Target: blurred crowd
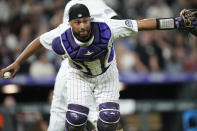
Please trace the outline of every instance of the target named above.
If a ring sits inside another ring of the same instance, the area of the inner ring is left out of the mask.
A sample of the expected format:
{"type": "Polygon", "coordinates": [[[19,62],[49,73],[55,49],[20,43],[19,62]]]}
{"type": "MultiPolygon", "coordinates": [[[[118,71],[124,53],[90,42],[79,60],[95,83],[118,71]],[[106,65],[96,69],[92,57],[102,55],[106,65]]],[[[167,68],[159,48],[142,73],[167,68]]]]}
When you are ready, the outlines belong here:
{"type": "MultiPolygon", "coordinates": [[[[41,110],[37,110],[40,108],[34,108],[32,105],[32,103],[27,105],[23,109],[16,108],[21,106],[20,103],[18,103],[13,95],[7,95],[3,100],[1,109],[0,114],[0,131],[42,131],[47,131],[47,130],[49,123],[49,119],[50,117],[48,108],[45,112],[41,112],[41,110]],[[24,109],[27,108],[27,110],[24,109]]],[[[51,105],[53,93],[53,90],[49,90],[47,100],[46,99],[47,104],[51,105]]]]}
{"type": "MultiPolygon", "coordinates": [[[[117,56],[116,56],[120,72],[137,72],[141,73],[154,72],[190,72],[197,71],[197,37],[196,37],[185,32],[175,31],[151,31],[141,32],[135,36],[116,40],[115,44],[117,56]]],[[[13,62],[29,43],[41,34],[50,30],[56,27],[61,23],[65,6],[68,0],[0,0],[0,68],[6,67],[13,62]]],[[[161,18],[176,17],[183,8],[197,8],[197,0],[119,0],[105,0],[107,4],[115,10],[122,18],[127,19],[161,18]]],[[[29,74],[34,77],[52,76],[55,75],[59,68],[61,63],[61,57],[56,55],[52,52],[42,50],[35,55],[31,57],[23,64],[19,73],[29,74]]]]}

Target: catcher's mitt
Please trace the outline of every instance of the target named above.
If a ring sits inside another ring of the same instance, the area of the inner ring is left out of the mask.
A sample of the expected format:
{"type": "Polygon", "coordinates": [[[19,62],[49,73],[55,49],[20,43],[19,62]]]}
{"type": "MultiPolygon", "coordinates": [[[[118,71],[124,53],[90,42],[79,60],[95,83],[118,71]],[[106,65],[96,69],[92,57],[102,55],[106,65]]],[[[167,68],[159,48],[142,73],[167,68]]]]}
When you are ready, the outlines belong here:
{"type": "Polygon", "coordinates": [[[186,30],[193,34],[193,35],[197,36],[197,9],[183,9],[180,13],[180,17],[178,17],[175,19],[176,21],[177,28],[181,30],[186,30]]]}

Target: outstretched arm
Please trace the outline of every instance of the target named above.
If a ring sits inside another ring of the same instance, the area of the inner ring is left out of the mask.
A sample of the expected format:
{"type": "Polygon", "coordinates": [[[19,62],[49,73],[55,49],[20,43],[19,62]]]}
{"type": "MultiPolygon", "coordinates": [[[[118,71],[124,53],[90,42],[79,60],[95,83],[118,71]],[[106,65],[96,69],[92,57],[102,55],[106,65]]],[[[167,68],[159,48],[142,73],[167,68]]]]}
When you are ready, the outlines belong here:
{"type": "Polygon", "coordinates": [[[21,63],[23,62],[37,51],[42,48],[43,48],[43,47],[40,42],[40,38],[36,38],[35,40],[31,42],[19,56],[15,61],[15,62],[10,65],[7,67],[1,70],[0,71],[0,76],[2,79],[5,72],[10,72],[12,73],[12,77],[14,77],[16,73],[17,73],[20,68],[21,63]]]}
{"type": "Polygon", "coordinates": [[[197,36],[197,10],[188,10],[184,9],[180,12],[180,16],[175,18],[168,18],[154,19],[150,19],[138,20],[137,23],[138,27],[138,31],[149,30],[156,30],[154,29],[161,30],[167,30],[176,29],[191,32],[192,34],[197,36]]]}
{"type": "Polygon", "coordinates": [[[138,31],[151,30],[156,30],[157,28],[157,24],[156,19],[146,19],[142,20],[138,20],[137,23],[138,27],[138,31]]]}
{"type": "Polygon", "coordinates": [[[167,30],[178,29],[180,24],[181,24],[180,22],[173,18],[163,18],[159,19],[153,18],[154,19],[149,19],[139,20],[137,21],[138,27],[138,31],[151,30],[167,30]]]}

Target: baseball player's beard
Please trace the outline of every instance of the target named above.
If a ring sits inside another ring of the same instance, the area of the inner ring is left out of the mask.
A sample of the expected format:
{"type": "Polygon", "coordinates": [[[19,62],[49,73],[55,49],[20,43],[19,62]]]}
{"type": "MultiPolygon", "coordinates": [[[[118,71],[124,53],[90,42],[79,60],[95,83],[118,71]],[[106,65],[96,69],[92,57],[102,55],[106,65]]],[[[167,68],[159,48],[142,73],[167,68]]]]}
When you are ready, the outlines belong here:
{"type": "Polygon", "coordinates": [[[86,42],[90,39],[93,34],[92,33],[92,29],[88,29],[90,30],[85,30],[78,32],[73,32],[74,36],[80,41],[82,42],[86,42]]]}

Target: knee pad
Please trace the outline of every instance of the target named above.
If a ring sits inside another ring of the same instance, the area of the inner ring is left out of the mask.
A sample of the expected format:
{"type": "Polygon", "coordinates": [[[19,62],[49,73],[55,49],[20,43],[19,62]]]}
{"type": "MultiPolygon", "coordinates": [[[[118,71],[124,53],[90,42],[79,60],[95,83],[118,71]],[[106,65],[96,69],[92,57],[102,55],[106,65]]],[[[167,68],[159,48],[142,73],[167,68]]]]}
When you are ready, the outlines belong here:
{"type": "Polygon", "coordinates": [[[73,104],[69,104],[68,107],[68,109],[66,113],[66,119],[68,124],[72,126],[81,126],[85,124],[86,124],[88,116],[89,110],[88,108],[81,105],[73,104]]]}
{"type": "Polygon", "coordinates": [[[100,104],[99,107],[99,119],[103,122],[108,124],[117,123],[118,123],[118,122],[120,118],[119,104],[118,103],[110,102],[105,102],[107,103],[100,104]]]}
{"type": "Polygon", "coordinates": [[[97,123],[97,125],[98,131],[116,131],[120,117],[119,104],[112,102],[105,102],[107,103],[100,104],[99,107],[99,119],[97,123]]]}

